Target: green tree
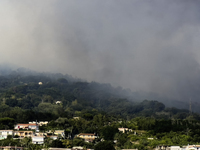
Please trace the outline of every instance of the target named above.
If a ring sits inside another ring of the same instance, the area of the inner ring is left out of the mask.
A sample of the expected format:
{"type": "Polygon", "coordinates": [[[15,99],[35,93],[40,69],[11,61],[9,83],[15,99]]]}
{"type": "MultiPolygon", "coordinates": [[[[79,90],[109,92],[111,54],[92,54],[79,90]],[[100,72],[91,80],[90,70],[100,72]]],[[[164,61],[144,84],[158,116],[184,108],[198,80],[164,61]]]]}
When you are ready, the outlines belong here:
{"type": "Polygon", "coordinates": [[[101,136],[105,139],[103,140],[109,140],[113,141],[114,140],[114,136],[118,131],[119,130],[115,127],[111,126],[105,126],[107,127],[103,127],[100,132],[101,136]]]}
{"type": "Polygon", "coordinates": [[[96,146],[95,144],[94,150],[115,150],[114,146],[113,145],[110,141],[102,141],[104,142],[99,142],[96,146]]]}

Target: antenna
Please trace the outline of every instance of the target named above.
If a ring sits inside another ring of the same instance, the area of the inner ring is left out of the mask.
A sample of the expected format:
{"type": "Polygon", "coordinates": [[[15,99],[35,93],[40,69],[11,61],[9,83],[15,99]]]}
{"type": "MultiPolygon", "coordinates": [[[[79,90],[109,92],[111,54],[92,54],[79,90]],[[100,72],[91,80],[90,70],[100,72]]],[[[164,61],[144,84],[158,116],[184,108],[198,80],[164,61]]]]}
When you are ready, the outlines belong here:
{"type": "Polygon", "coordinates": [[[189,112],[191,116],[192,113],[192,104],[191,99],[190,97],[189,106],[189,112]]]}

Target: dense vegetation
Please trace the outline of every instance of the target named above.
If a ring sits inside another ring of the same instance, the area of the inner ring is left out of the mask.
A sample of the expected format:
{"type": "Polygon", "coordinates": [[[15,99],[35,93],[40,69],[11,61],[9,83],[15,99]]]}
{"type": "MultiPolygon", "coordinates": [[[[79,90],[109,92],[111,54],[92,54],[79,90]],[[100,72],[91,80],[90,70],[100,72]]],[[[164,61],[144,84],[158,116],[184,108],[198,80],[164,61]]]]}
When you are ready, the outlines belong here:
{"type": "MultiPolygon", "coordinates": [[[[200,116],[187,110],[174,108],[168,108],[162,103],[155,100],[145,100],[141,102],[135,101],[126,95],[134,94],[129,90],[125,90],[120,87],[115,88],[108,84],[102,84],[94,82],[86,82],[79,79],[75,79],[67,75],[42,73],[42,74],[26,72],[22,70],[19,70],[14,72],[6,73],[1,72],[0,79],[0,129],[12,129],[15,123],[26,123],[29,121],[51,121],[47,126],[42,126],[40,130],[45,131],[59,129],[65,129],[66,139],[52,141],[47,138],[45,142],[46,146],[65,147],[71,147],[77,145],[98,149],[102,146],[112,147],[113,145],[117,148],[130,148],[149,149],[159,145],[178,145],[197,144],[200,140],[199,136],[200,132],[200,116]],[[100,137],[92,143],[86,143],[81,139],[75,138],[74,140],[75,135],[82,132],[83,133],[94,133],[100,137]],[[119,127],[126,127],[133,130],[133,132],[121,133],[118,130],[119,127]],[[102,137],[106,141],[103,143],[99,142],[102,137]],[[60,104],[56,104],[57,100],[62,102],[60,104]],[[79,119],[73,119],[73,117],[79,117],[79,119]],[[42,84],[37,83],[42,82],[42,84]]],[[[13,145],[14,145],[18,142],[12,139],[6,139],[0,143],[0,144],[5,145],[7,140],[13,145]]],[[[27,144],[30,140],[26,139],[25,143],[27,144]]]]}
{"type": "Polygon", "coordinates": [[[7,73],[0,72],[0,117],[9,117],[15,119],[15,122],[25,122],[35,120],[49,120],[56,119],[59,117],[67,117],[80,116],[87,119],[92,117],[99,112],[106,112],[107,114],[112,115],[130,120],[130,119],[138,116],[159,118],[172,119],[170,118],[179,119],[186,119],[189,115],[187,110],[173,108],[165,108],[164,104],[155,100],[145,100],[141,102],[136,101],[127,97],[127,95],[135,94],[128,90],[123,89],[120,87],[115,88],[108,84],[102,84],[94,82],[86,82],[79,79],[75,79],[70,76],[60,74],[34,73],[21,70],[7,73]],[[62,104],[56,105],[56,101],[61,101],[62,104]],[[44,83],[41,85],[37,84],[40,82],[44,83]]]}

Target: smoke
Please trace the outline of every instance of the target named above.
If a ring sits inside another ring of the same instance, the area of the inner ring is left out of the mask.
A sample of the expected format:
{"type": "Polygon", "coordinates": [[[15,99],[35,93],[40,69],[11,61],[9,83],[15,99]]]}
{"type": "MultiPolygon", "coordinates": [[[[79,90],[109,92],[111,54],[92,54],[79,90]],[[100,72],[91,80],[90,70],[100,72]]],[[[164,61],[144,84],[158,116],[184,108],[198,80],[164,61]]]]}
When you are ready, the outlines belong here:
{"type": "Polygon", "coordinates": [[[154,92],[161,96],[181,100],[187,100],[192,97],[195,101],[199,99],[200,86],[200,54],[199,50],[200,32],[200,15],[199,11],[200,1],[169,0],[165,1],[153,0],[150,1],[130,0],[123,1],[119,0],[110,0],[106,1],[96,0],[70,0],[66,1],[58,0],[45,0],[41,1],[21,0],[16,1],[10,0],[2,0],[0,3],[0,16],[1,20],[0,29],[0,36],[1,40],[0,49],[0,63],[8,62],[23,67],[30,68],[34,70],[66,73],[90,81],[106,82],[116,86],[120,85],[125,88],[130,88],[134,91],[139,91],[154,92]]]}

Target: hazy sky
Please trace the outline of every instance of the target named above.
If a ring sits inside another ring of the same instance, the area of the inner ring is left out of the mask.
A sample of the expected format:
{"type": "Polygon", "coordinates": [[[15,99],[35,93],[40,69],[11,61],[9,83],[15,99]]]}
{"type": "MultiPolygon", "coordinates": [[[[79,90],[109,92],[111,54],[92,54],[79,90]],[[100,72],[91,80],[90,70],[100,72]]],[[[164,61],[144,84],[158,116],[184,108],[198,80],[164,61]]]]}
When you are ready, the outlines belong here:
{"type": "Polygon", "coordinates": [[[0,44],[0,63],[9,63],[39,71],[49,71],[65,73],[91,81],[105,82],[114,85],[120,85],[125,88],[131,88],[133,91],[140,90],[155,92],[161,95],[167,95],[179,99],[183,99],[187,100],[191,97],[197,100],[200,98],[200,8],[200,0],[89,0],[1,0],[0,3],[0,44]]]}

